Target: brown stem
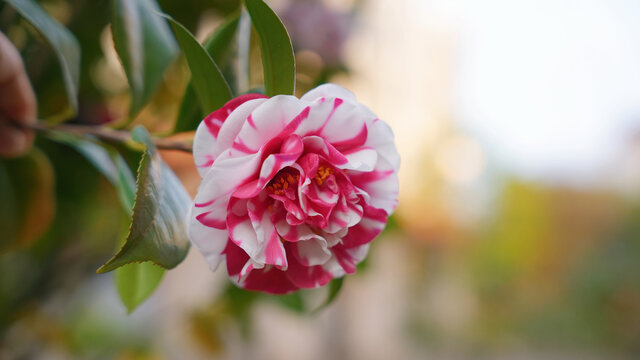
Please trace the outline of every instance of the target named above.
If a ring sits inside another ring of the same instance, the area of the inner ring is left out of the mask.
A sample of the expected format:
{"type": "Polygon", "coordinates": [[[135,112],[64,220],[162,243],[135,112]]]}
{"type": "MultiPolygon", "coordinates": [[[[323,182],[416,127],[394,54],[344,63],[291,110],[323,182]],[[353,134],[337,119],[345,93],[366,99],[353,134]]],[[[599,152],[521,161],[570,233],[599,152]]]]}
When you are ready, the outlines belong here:
{"type": "MultiPolygon", "coordinates": [[[[72,124],[62,124],[54,126],[47,126],[40,123],[35,123],[31,124],[19,124],[18,126],[38,132],[45,132],[57,131],[74,134],[79,136],[86,135],[90,135],[103,140],[123,143],[131,140],[130,132],[122,130],[116,130],[104,127],[72,124]]],[[[153,138],[153,142],[158,149],[167,150],[177,150],[192,153],[192,145],[188,143],[159,138],[153,138]]]]}

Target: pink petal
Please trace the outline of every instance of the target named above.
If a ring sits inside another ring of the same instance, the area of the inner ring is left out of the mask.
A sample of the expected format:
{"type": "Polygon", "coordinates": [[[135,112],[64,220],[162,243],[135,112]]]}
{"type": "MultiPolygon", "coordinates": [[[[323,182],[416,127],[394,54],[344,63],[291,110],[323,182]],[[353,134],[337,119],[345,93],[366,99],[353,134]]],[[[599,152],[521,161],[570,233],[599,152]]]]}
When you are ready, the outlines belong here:
{"type": "Polygon", "coordinates": [[[301,265],[308,266],[323,265],[332,255],[328,248],[327,243],[321,236],[316,236],[310,239],[291,243],[289,249],[292,249],[292,254],[301,265]]]}
{"type": "Polygon", "coordinates": [[[296,286],[300,288],[314,288],[326,285],[334,277],[331,273],[327,271],[320,265],[307,267],[303,265],[293,256],[289,256],[289,268],[286,274],[289,280],[296,286]]]}
{"type": "Polygon", "coordinates": [[[338,98],[346,100],[355,101],[356,99],[354,94],[348,90],[338,85],[334,84],[323,84],[309,91],[301,97],[301,100],[306,101],[315,101],[321,98],[338,98]]]}
{"type": "Polygon", "coordinates": [[[236,158],[230,158],[226,156],[219,157],[215,163],[207,173],[200,185],[200,186],[194,202],[200,206],[194,210],[194,214],[198,215],[203,212],[216,208],[224,210],[226,213],[227,202],[221,202],[216,200],[220,198],[226,197],[239,186],[248,182],[255,178],[260,166],[260,156],[257,154],[236,158]],[[206,204],[211,204],[208,206],[203,206],[206,204]]]}
{"type": "Polygon", "coordinates": [[[384,209],[389,215],[393,212],[397,205],[398,189],[399,186],[398,181],[397,170],[383,158],[379,158],[374,171],[358,173],[354,172],[349,174],[349,178],[354,185],[363,190],[369,195],[369,204],[376,208],[384,209]]]}
{"type": "Polygon", "coordinates": [[[230,215],[227,220],[229,238],[234,244],[241,248],[252,258],[257,258],[261,250],[261,247],[258,241],[256,233],[248,216],[244,218],[230,215]]]}
{"type": "Polygon", "coordinates": [[[247,151],[256,152],[265,144],[271,140],[279,136],[287,135],[293,132],[287,127],[302,122],[306,112],[305,105],[293,96],[278,95],[267,100],[253,110],[251,114],[251,123],[245,122],[235,138],[230,150],[232,155],[242,155],[247,153],[247,151]]]}
{"type": "Polygon", "coordinates": [[[346,165],[349,160],[340,152],[332,145],[325,140],[321,137],[317,136],[307,136],[303,139],[304,147],[305,151],[315,153],[323,156],[327,161],[333,165],[337,166],[342,165],[346,165]]]}
{"type": "Polygon", "coordinates": [[[231,279],[241,287],[250,290],[263,291],[274,294],[283,294],[299,289],[288,278],[283,271],[267,266],[261,269],[254,269],[249,257],[243,250],[233,243],[229,242],[224,251],[227,261],[227,271],[231,279]]]}
{"type": "Polygon", "coordinates": [[[300,289],[289,278],[287,275],[290,271],[283,271],[275,268],[266,266],[264,270],[254,270],[249,274],[241,285],[245,289],[250,290],[263,291],[272,294],[285,294],[300,289]]]}
{"type": "Polygon", "coordinates": [[[343,245],[347,248],[357,247],[368,243],[372,240],[383,230],[387,220],[387,213],[383,209],[379,209],[366,205],[363,208],[363,212],[362,219],[354,226],[350,227],[347,234],[343,238],[343,245]]]}
{"type": "Polygon", "coordinates": [[[205,260],[213,272],[217,268],[222,259],[222,254],[227,242],[228,235],[226,230],[221,230],[205,226],[193,217],[189,215],[187,223],[187,233],[194,247],[204,256],[205,260]]]}
{"type": "Polygon", "coordinates": [[[263,95],[257,94],[248,94],[233,99],[226,103],[222,108],[207,115],[199,125],[195,135],[193,148],[194,158],[199,174],[203,177],[220,153],[215,151],[218,138],[222,140],[228,138],[228,135],[219,136],[222,128],[227,121],[230,114],[237,108],[243,104],[252,100],[265,97],[263,95]]]}
{"type": "Polygon", "coordinates": [[[227,271],[229,275],[233,278],[240,274],[243,269],[250,258],[246,253],[246,252],[236,245],[232,241],[227,242],[223,253],[226,257],[226,261],[227,271]]]}
{"type": "Polygon", "coordinates": [[[345,156],[347,160],[347,163],[343,165],[339,165],[336,167],[343,169],[361,171],[366,172],[374,170],[378,157],[377,151],[372,148],[368,147],[361,147],[345,152],[345,156]]]}
{"type": "Polygon", "coordinates": [[[308,240],[317,237],[317,236],[307,225],[303,224],[295,226],[290,225],[286,220],[281,220],[276,223],[276,229],[279,235],[287,241],[291,242],[295,242],[303,240],[308,240]]]}
{"type": "Polygon", "coordinates": [[[378,153],[379,157],[384,158],[396,172],[398,170],[400,163],[400,159],[395,145],[393,132],[389,125],[383,121],[374,121],[368,125],[368,137],[365,146],[375,149],[378,153]]]}
{"type": "Polygon", "coordinates": [[[337,263],[343,270],[346,274],[351,274],[355,272],[357,264],[363,260],[368,252],[369,248],[369,244],[364,245],[352,248],[346,248],[343,244],[339,244],[331,248],[333,255],[332,259],[324,265],[331,269],[334,272],[340,273],[335,268],[335,263],[337,263]]]}
{"type": "Polygon", "coordinates": [[[253,198],[248,201],[247,207],[249,216],[251,220],[251,224],[256,234],[258,250],[254,254],[248,253],[253,260],[260,264],[272,265],[276,266],[280,269],[286,270],[288,265],[284,247],[276,230],[275,225],[271,220],[269,211],[266,207],[265,198],[253,198]]]}

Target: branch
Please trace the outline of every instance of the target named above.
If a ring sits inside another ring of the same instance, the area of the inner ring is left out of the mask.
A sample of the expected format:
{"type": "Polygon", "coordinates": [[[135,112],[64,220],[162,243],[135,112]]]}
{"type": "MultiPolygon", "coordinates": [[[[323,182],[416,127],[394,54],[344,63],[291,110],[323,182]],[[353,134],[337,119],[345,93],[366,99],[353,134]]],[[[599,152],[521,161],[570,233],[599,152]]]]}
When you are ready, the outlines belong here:
{"type": "MultiPolygon", "coordinates": [[[[81,125],[71,124],[62,124],[54,126],[46,126],[41,123],[25,124],[19,124],[10,122],[18,127],[44,133],[51,132],[61,132],[70,133],[79,136],[90,135],[102,140],[124,143],[132,140],[129,132],[122,130],[116,130],[100,126],[81,125]]],[[[158,149],[167,150],[175,150],[192,153],[192,144],[184,142],[175,141],[159,138],[153,138],[153,142],[158,149]]]]}

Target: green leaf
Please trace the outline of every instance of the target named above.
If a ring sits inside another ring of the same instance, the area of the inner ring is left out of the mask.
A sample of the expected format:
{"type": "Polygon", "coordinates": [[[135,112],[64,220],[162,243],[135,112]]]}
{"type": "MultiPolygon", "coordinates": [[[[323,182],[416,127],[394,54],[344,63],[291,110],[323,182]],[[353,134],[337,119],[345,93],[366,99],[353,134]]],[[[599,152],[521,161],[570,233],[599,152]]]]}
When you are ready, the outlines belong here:
{"type": "Polygon", "coordinates": [[[80,73],[80,48],[76,39],[72,33],[45,12],[37,3],[32,0],[5,0],[10,4],[43,36],[52,48],[61,66],[62,74],[66,92],[69,109],[55,118],[60,119],[66,119],[76,114],[78,107],[77,97],[78,93],[80,73]]]}
{"type": "MultiPolygon", "coordinates": [[[[81,154],[115,187],[124,210],[131,217],[136,188],[136,181],[124,158],[111,146],[84,139],[65,133],[52,133],[48,136],[53,140],[64,143],[72,147],[81,154]]],[[[147,262],[128,264],[116,269],[115,278],[116,285],[120,298],[130,313],[149,296],[150,296],[161,281],[165,271],[162,267],[147,262]]]]}
{"type": "Polygon", "coordinates": [[[113,147],[90,140],[83,139],[66,133],[56,132],[52,132],[47,136],[55,141],[64,143],[72,147],[81,154],[115,187],[124,210],[127,214],[131,215],[135,196],[135,192],[136,186],[135,179],[125,160],[113,147]]]}
{"type": "Polygon", "coordinates": [[[0,251],[4,251],[28,246],[41,237],[49,227],[53,219],[55,211],[54,180],[53,168],[46,155],[34,147],[27,155],[14,159],[0,159],[0,251]]]}
{"type": "Polygon", "coordinates": [[[177,45],[165,20],[159,17],[154,13],[160,10],[155,0],[114,0],[112,31],[114,44],[126,74],[131,90],[131,102],[129,118],[133,119],[149,100],[160,83],[166,70],[172,62],[177,52],[177,45]]]}
{"type": "Polygon", "coordinates": [[[285,27],[272,9],[261,0],[245,0],[245,5],[260,39],[262,59],[264,72],[264,78],[266,95],[273,96],[281,94],[290,95],[294,95],[295,85],[295,59],[291,41],[285,27]]]}
{"type": "Polygon", "coordinates": [[[324,309],[330,305],[337,297],[342,287],[344,281],[344,277],[334,279],[329,283],[328,288],[328,294],[327,298],[324,303],[317,308],[314,312],[314,314],[324,309]]]}
{"type": "MultiPolygon", "coordinates": [[[[239,15],[232,16],[219,26],[213,34],[204,42],[203,47],[209,54],[215,63],[223,67],[228,60],[230,49],[237,30],[239,15]]],[[[207,113],[202,112],[192,81],[190,81],[185,91],[180,108],[178,118],[173,132],[194,131],[203,118],[207,113]]]]}
{"type": "Polygon", "coordinates": [[[149,261],[168,269],[175,267],[183,260],[189,250],[189,241],[187,237],[185,223],[191,199],[179,180],[171,170],[162,160],[153,146],[150,136],[143,127],[137,127],[132,133],[134,140],[144,143],[147,147],[142,156],[138,170],[136,196],[133,208],[132,222],[128,235],[124,244],[114,257],[98,269],[98,273],[108,272],[126,264],[137,262],[149,261]]]}
{"type": "Polygon", "coordinates": [[[305,312],[306,308],[305,306],[305,302],[300,291],[285,295],[278,295],[271,297],[281,305],[286,308],[300,314],[305,312]]]}
{"type": "Polygon", "coordinates": [[[128,264],[117,269],[115,275],[116,286],[121,299],[130,314],[138,305],[139,305],[151,295],[160,283],[166,270],[161,267],[149,262],[128,264]]]}
{"type": "Polygon", "coordinates": [[[192,75],[192,83],[196,94],[199,100],[202,111],[207,114],[222,107],[228,101],[233,97],[230,89],[219,68],[206,50],[202,47],[191,33],[182,25],[167,15],[162,14],[169,20],[174,32],[186,59],[192,75]]]}

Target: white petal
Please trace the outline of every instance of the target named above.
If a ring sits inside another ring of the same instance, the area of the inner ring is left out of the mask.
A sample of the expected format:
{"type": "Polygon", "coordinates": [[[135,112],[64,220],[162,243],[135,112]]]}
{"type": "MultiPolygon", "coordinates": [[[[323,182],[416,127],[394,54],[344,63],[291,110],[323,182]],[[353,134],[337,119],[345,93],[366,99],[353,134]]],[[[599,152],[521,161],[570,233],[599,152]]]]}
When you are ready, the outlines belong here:
{"type": "Polygon", "coordinates": [[[258,258],[260,251],[260,245],[258,241],[256,233],[248,216],[245,221],[240,222],[233,224],[231,228],[227,230],[232,241],[241,248],[253,259],[258,258]]]}
{"type": "Polygon", "coordinates": [[[217,267],[223,258],[221,254],[226,246],[228,235],[226,230],[220,230],[205,226],[202,224],[191,215],[193,208],[190,211],[187,223],[187,233],[194,247],[201,252],[212,271],[215,271],[217,267]]]}
{"type": "Polygon", "coordinates": [[[327,83],[328,84],[323,84],[309,91],[301,97],[301,100],[308,101],[313,101],[322,97],[327,98],[340,98],[344,100],[355,101],[356,99],[354,94],[348,90],[340,86],[335,84],[327,83]]]}
{"type": "MultiPolygon", "coordinates": [[[[221,127],[216,138],[204,121],[199,124],[194,137],[193,148],[194,160],[197,169],[201,177],[204,177],[216,158],[226,149],[231,145],[240,128],[252,110],[267,99],[255,99],[247,101],[234,110],[221,124],[221,127]]],[[[219,122],[222,120],[213,120],[219,122]]]]}
{"type": "Polygon", "coordinates": [[[397,172],[400,164],[400,159],[395,145],[393,132],[390,126],[383,121],[377,119],[368,126],[368,137],[365,146],[371,147],[375,149],[381,157],[385,158],[397,172]]]}
{"type": "Polygon", "coordinates": [[[249,100],[241,105],[232,112],[222,126],[218,135],[218,141],[214,149],[213,154],[214,156],[218,156],[223,152],[231,147],[235,138],[236,138],[242,127],[246,122],[248,117],[253,110],[268,100],[269,99],[264,98],[249,100]]]}
{"type": "Polygon", "coordinates": [[[321,265],[325,263],[333,256],[327,247],[327,242],[322,237],[318,236],[312,239],[296,242],[294,246],[296,248],[298,257],[301,263],[306,266],[312,266],[321,265]]]}
{"type": "Polygon", "coordinates": [[[374,148],[365,147],[357,150],[358,151],[351,152],[345,155],[348,160],[347,164],[338,166],[339,168],[360,171],[372,171],[375,167],[378,157],[378,153],[374,148]]]}
{"type": "MultiPolygon", "coordinates": [[[[260,158],[259,154],[254,154],[236,158],[230,158],[225,154],[219,157],[206,175],[199,187],[196,197],[196,203],[207,203],[228,194],[256,174],[260,166],[260,158]]],[[[221,205],[216,203],[213,204],[221,205]]]]}
{"type": "Polygon", "coordinates": [[[306,105],[294,96],[278,95],[265,101],[255,108],[251,114],[251,122],[248,121],[243,124],[234,142],[230,147],[230,154],[235,155],[240,155],[245,154],[249,151],[256,152],[266,143],[277,136],[292,122],[302,113],[306,105]]]}

